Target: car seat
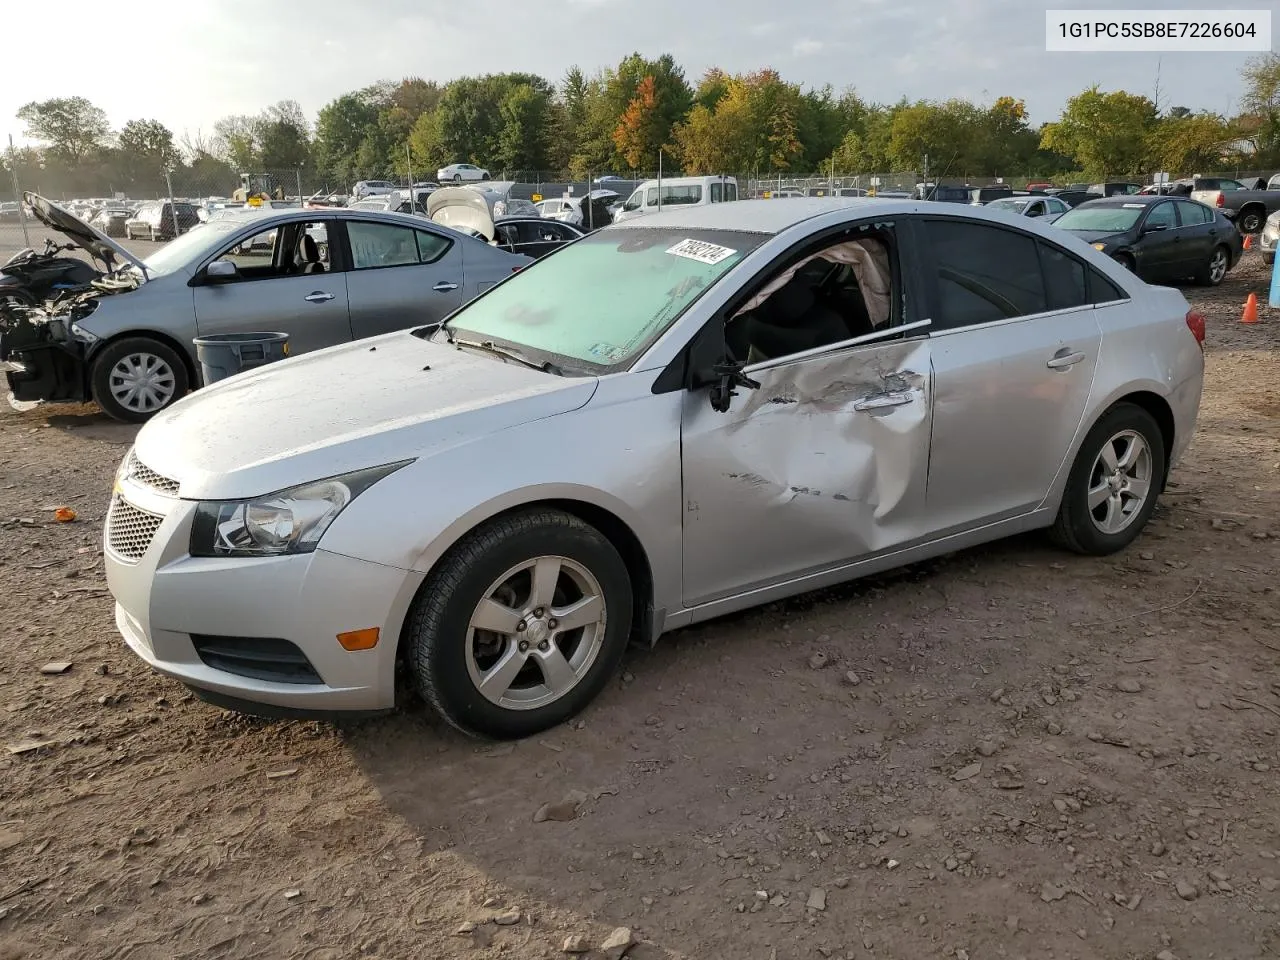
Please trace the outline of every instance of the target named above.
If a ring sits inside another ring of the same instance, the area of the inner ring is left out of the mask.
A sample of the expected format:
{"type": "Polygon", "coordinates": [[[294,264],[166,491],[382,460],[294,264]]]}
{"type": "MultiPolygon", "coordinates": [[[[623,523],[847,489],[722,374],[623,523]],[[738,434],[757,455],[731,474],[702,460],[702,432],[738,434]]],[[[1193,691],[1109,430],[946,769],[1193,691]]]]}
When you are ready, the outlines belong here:
{"type": "Polygon", "coordinates": [[[321,261],[318,245],[313,237],[304,233],[299,243],[300,274],[307,275],[326,272],[325,266],[321,261]]]}
{"type": "Polygon", "coordinates": [[[751,348],[752,359],[780,357],[847,339],[849,335],[847,326],[839,313],[818,299],[811,276],[796,276],[746,316],[747,339],[751,348]]]}

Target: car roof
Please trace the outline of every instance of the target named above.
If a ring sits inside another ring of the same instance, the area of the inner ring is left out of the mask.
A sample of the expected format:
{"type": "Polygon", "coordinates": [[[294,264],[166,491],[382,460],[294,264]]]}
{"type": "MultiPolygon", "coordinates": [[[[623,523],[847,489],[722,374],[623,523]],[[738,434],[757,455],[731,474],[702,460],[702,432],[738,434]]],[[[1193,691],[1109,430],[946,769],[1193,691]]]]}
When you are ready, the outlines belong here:
{"type": "Polygon", "coordinates": [[[1123,206],[1135,204],[1148,205],[1170,199],[1168,195],[1156,195],[1152,194],[1144,195],[1134,194],[1132,195],[1118,195],[1107,197],[1099,196],[1096,200],[1088,201],[1087,205],[1096,207],[1109,206],[1123,206]]]}
{"type": "Polygon", "coordinates": [[[934,205],[924,206],[917,202],[892,198],[850,197],[800,197],[791,199],[786,203],[762,199],[674,207],[618,224],[619,228],[685,227],[693,229],[732,230],[771,234],[777,234],[798,223],[831,212],[845,210],[852,214],[881,214],[886,216],[935,209],[934,205]]]}

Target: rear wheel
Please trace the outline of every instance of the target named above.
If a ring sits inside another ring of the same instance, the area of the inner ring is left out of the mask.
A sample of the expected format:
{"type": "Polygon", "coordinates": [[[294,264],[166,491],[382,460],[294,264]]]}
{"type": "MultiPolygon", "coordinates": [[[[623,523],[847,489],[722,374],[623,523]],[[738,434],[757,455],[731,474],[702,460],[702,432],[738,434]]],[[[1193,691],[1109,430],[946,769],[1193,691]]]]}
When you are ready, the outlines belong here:
{"type": "Polygon", "coordinates": [[[1086,437],[1075,459],[1051,535],[1060,545],[1083,554],[1106,555],[1128,547],[1147,523],[1163,486],[1166,456],[1163,436],[1155,419],[1145,410],[1131,403],[1119,403],[1102,416],[1086,437]]]}
{"type": "Polygon", "coordinates": [[[114,419],[126,422],[143,422],[183,396],[189,390],[189,379],[185,365],[176,351],[165,343],[145,337],[130,337],[108,344],[94,361],[91,377],[93,397],[107,414],[114,419]]]}
{"type": "Polygon", "coordinates": [[[500,518],[472,532],[456,545],[426,582],[410,616],[406,654],[418,691],[449,723],[468,734],[499,738],[526,737],[567,720],[593,699],[617,669],[628,641],[632,616],[632,591],[627,567],[615,548],[599,531],[570,514],[550,509],[536,509],[500,518]]]}
{"type": "Polygon", "coordinates": [[[490,180],[490,173],[486,172],[482,174],[481,179],[484,180],[490,180]]]}
{"type": "Polygon", "coordinates": [[[1239,221],[1239,228],[1242,233],[1248,234],[1252,234],[1260,232],[1263,226],[1265,217],[1263,212],[1256,209],[1250,208],[1242,212],[1239,221]]]}

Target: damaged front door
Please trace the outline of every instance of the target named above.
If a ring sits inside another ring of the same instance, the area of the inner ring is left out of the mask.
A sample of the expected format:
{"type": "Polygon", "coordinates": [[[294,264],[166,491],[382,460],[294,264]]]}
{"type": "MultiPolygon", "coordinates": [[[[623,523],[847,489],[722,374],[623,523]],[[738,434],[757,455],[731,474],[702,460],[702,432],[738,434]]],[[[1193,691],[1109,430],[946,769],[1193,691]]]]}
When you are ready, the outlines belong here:
{"type": "Polygon", "coordinates": [[[927,336],[887,343],[857,345],[748,372],[760,388],[740,388],[727,413],[714,411],[706,389],[687,392],[682,412],[684,602],[691,606],[814,573],[892,548],[921,535],[931,427],[930,345],[927,336]]]}

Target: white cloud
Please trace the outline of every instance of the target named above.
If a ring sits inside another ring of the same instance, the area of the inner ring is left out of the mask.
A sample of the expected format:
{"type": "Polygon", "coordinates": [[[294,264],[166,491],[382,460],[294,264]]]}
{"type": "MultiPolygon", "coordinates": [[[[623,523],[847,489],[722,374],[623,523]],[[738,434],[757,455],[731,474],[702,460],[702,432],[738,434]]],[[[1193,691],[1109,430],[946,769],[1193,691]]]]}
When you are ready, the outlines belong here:
{"type": "Polygon", "coordinates": [[[793,44],[792,49],[793,54],[797,56],[806,56],[818,53],[824,49],[825,45],[822,41],[818,41],[813,39],[806,38],[798,41],[793,44]]]}

